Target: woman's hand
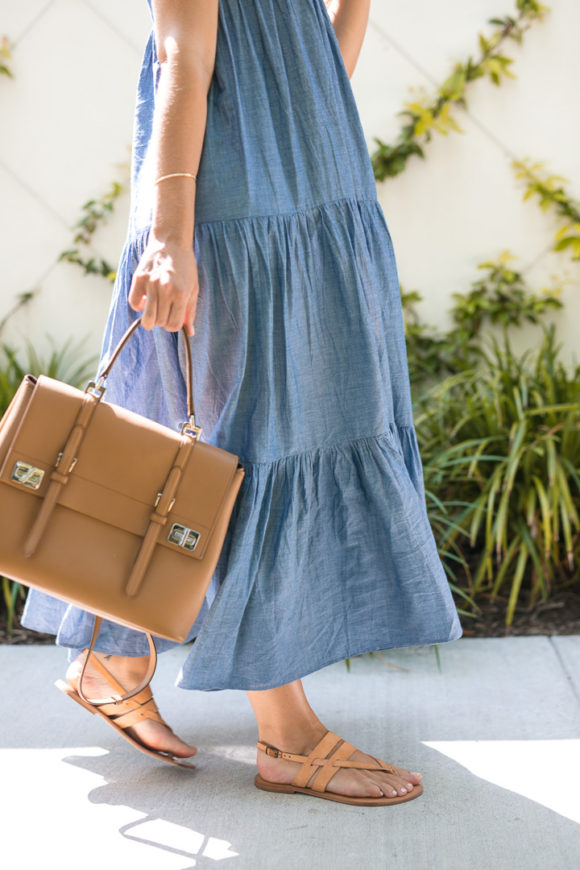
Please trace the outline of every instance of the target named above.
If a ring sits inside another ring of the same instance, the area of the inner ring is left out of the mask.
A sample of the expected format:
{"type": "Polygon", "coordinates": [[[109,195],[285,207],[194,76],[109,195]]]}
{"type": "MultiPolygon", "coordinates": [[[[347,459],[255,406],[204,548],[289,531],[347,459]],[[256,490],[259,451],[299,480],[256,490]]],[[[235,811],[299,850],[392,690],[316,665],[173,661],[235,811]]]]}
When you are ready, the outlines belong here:
{"type": "Polygon", "coordinates": [[[156,326],[164,327],[168,331],[179,331],[184,324],[188,335],[194,335],[194,325],[199,290],[197,264],[192,245],[185,246],[172,242],[158,240],[150,233],[147,245],[134,273],[128,297],[129,304],[134,311],[143,311],[142,322],[143,327],[149,330],[156,326]]]}

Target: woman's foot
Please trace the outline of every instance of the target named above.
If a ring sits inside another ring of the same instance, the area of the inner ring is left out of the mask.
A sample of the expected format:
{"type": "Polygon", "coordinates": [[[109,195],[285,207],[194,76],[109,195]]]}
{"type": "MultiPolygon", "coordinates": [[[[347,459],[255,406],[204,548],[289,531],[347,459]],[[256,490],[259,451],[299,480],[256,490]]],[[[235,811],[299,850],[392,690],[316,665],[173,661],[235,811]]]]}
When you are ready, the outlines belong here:
{"type": "MultiPolygon", "coordinates": [[[[127,733],[133,736],[137,741],[154,750],[180,758],[188,758],[196,754],[197,748],[181,740],[166,723],[147,718],[126,729],[127,733]]],[[[121,685],[129,689],[139,683],[146,671],[147,658],[127,658],[94,653],[121,685]]],[[[83,680],[83,692],[88,700],[106,698],[111,696],[112,689],[111,685],[89,660],[83,680]]],[[[66,674],[66,681],[77,690],[81,672],[86,656],[85,650],[69,665],[66,674]]],[[[119,713],[122,709],[122,703],[119,703],[119,713]]]]}
{"type": "MultiPolygon", "coordinates": [[[[367,797],[374,798],[403,796],[412,792],[413,788],[421,782],[421,773],[411,772],[403,768],[387,763],[397,772],[392,774],[380,771],[351,769],[345,768],[338,770],[326,787],[326,791],[351,797],[367,797]]],[[[272,757],[259,749],[257,760],[258,770],[262,778],[268,781],[286,784],[291,784],[301,767],[300,763],[272,757]]],[[[289,753],[308,756],[324,736],[327,729],[323,727],[314,730],[309,735],[294,741],[278,742],[262,737],[263,742],[289,753]]],[[[363,762],[375,762],[372,757],[358,750],[348,760],[363,762]]]]}
{"type": "MultiPolygon", "coordinates": [[[[261,742],[291,754],[307,756],[316,748],[328,730],[313,711],[306,697],[301,680],[272,689],[247,693],[255,713],[261,742]]],[[[326,791],[354,798],[394,798],[412,794],[414,787],[419,785],[422,778],[420,773],[413,773],[403,768],[397,768],[387,762],[396,772],[390,773],[374,770],[339,768],[326,787],[326,791]]],[[[291,785],[301,767],[300,763],[270,756],[258,748],[258,771],[262,779],[279,784],[291,785]]],[[[348,760],[377,764],[372,757],[356,750],[348,760]]]]}

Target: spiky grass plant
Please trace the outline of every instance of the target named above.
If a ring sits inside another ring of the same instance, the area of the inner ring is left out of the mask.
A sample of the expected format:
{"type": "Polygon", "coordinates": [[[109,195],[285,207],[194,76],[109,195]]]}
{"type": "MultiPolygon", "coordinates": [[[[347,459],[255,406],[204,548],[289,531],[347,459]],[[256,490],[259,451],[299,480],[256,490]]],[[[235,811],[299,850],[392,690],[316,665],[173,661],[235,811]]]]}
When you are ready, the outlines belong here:
{"type": "Polygon", "coordinates": [[[427,488],[444,503],[453,499],[464,506],[456,509],[452,523],[438,538],[443,553],[453,545],[467,559],[466,541],[480,552],[473,575],[463,585],[463,591],[474,599],[478,593],[490,592],[492,599],[508,590],[506,625],[510,625],[522,591],[527,590],[529,607],[541,596],[544,601],[553,587],[575,582],[580,551],[580,365],[570,372],[558,357],[561,346],[555,344],[554,325],[543,329],[543,341],[535,353],[530,349],[517,359],[505,334],[501,345],[493,336],[480,366],[447,378],[419,398],[416,420],[427,488]]]}

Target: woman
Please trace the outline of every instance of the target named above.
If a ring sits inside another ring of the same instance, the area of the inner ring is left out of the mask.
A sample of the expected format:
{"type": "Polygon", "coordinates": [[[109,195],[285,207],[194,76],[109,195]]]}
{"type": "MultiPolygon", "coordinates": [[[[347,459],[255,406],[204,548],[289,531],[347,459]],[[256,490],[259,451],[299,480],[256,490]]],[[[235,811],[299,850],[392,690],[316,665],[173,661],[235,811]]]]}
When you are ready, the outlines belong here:
{"type": "MultiPolygon", "coordinates": [[[[103,344],[103,361],[139,311],[144,321],[109,377],[107,399],[177,428],[185,417],[184,359],[178,331],[185,324],[193,355],[197,414],[206,440],[237,454],[246,472],[207,601],[189,637],[196,638],[177,685],[204,690],[231,688],[247,690],[259,728],[256,785],[267,790],[298,791],[342,802],[385,805],[421,795],[420,774],[384,764],[340,739],[319,720],[306,699],[300,677],[331,663],[376,649],[449,642],[461,636],[461,628],[427,518],[421,466],[413,423],[396,265],[349,80],[359,54],[369,14],[369,0],[189,0],[148,0],[154,20],[139,79],[134,132],[131,214],[103,344]]],[[[92,698],[110,694],[111,679],[125,687],[143,674],[145,648],[142,635],[106,622],[89,665],[85,692],[92,698]]],[[[38,592],[30,592],[23,621],[28,627],[57,634],[57,643],[70,647],[67,680],[75,689],[93,624],[89,615],[38,592]]],[[[137,746],[173,763],[197,752],[172,733],[147,693],[137,703],[103,710],[137,746]]],[[[160,652],[172,645],[158,639],[160,652]]]]}

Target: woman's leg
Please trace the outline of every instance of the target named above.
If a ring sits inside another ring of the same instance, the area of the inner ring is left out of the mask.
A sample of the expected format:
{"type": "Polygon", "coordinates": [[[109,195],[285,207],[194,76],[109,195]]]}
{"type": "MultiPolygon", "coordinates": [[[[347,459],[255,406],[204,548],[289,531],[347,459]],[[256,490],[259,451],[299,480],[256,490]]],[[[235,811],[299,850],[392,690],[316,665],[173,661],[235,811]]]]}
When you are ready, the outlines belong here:
{"type": "MultiPolygon", "coordinates": [[[[146,719],[127,730],[149,747],[157,751],[166,752],[181,758],[188,758],[196,753],[197,749],[181,740],[167,725],[152,719],[146,719]]],[[[145,674],[149,660],[148,657],[121,657],[97,653],[99,658],[116,678],[120,684],[128,689],[138,684],[145,674]]],[[[105,678],[89,661],[83,680],[83,692],[88,699],[104,698],[110,696],[112,688],[105,678]]],[[[71,681],[76,688],[87,652],[83,652],[70,664],[66,674],[67,680],[71,681]]]]}
{"type": "MultiPolygon", "coordinates": [[[[262,691],[251,691],[247,693],[257,719],[260,740],[281,750],[295,754],[308,755],[329,729],[323,725],[309,705],[301,681],[296,681],[278,688],[262,691]]],[[[389,797],[406,793],[421,780],[421,775],[399,767],[401,776],[379,772],[342,769],[330,780],[327,790],[335,793],[353,796],[389,797]]],[[[271,757],[258,749],[258,769],[263,779],[283,783],[291,783],[300,767],[298,763],[271,757]]],[[[356,761],[373,760],[358,750],[350,759],[356,761]]]]}

